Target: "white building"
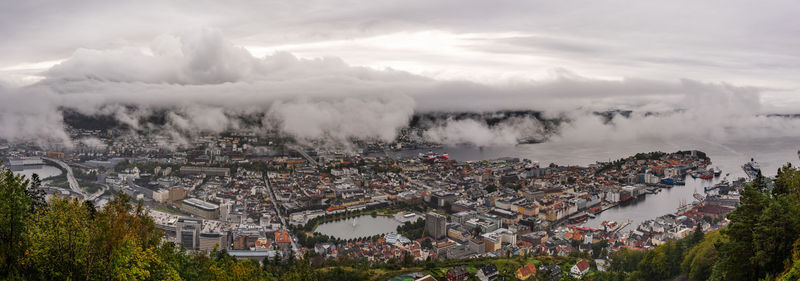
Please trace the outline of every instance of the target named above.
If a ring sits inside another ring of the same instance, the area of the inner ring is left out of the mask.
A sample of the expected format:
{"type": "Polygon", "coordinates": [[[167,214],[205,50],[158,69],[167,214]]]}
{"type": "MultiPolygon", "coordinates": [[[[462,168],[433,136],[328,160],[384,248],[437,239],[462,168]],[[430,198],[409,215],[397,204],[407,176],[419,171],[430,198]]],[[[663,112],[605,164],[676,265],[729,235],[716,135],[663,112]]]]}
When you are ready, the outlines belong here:
{"type": "Polygon", "coordinates": [[[570,274],[577,278],[579,278],[588,273],[589,269],[589,263],[584,259],[582,259],[572,267],[570,271],[570,274]]]}

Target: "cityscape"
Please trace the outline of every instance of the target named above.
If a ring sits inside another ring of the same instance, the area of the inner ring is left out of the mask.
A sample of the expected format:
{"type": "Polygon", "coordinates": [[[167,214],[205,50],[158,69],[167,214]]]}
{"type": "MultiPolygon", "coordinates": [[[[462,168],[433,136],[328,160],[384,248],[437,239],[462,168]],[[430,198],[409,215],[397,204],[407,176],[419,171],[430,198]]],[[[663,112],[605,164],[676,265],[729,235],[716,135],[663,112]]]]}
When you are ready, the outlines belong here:
{"type": "Polygon", "coordinates": [[[326,1],[158,1],[153,0],[0,1],[0,205],[0,280],[88,280],[439,281],[679,281],[800,280],[800,97],[799,4],[791,1],[540,1],[536,0],[326,1]]]}
{"type": "MultiPolygon", "coordinates": [[[[105,147],[83,145],[68,151],[41,150],[34,144],[5,144],[2,149],[8,167],[16,172],[53,171],[41,178],[48,197],[57,196],[87,200],[101,209],[120,193],[142,203],[158,228],[165,232],[163,239],[191,251],[206,252],[224,250],[234,258],[264,260],[310,257],[321,259],[349,258],[371,262],[410,259],[420,261],[490,257],[551,255],[569,257],[581,252],[588,256],[567,268],[576,279],[592,270],[606,270],[609,255],[621,249],[646,249],[689,236],[694,231],[715,231],[726,225],[724,217],[739,205],[739,193],[746,179],[719,180],[722,174],[702,150],[641,153],[611,162],[599,162],[586,166],[543,165],[531,160],[510,157],[478,161],[456,161],[447,155],[428,152],[408,157],[390,157],[388,152],[404,146],[419,148],[425,144],[368,142],[355,151],[323,151],[280,141],[278,137],[261,137],[245,132],[233,132],[226,136],[204,136],[174,150],[165,150],[159,141],[148,137],[132,138],[113,130],[103,132],[72,129],[71,135],[104,135],[105,147]],[[704,190],[693,190],[694,201],[675,202],[674,212],[655,214],[645,221],[604,221],[591,227],[585,222],[607,210],[644,200],[664,190],[686,189],[684,181],[696,179],[708,184],[704,190]]],[[[524,276],[548,269],[548,265],[524,265],[513,274],[524,276]]],[[[444,275],[477,275],[455,266],[444,275]]],[[[427,275],[410,274],[423,279],[427,275]]]]}

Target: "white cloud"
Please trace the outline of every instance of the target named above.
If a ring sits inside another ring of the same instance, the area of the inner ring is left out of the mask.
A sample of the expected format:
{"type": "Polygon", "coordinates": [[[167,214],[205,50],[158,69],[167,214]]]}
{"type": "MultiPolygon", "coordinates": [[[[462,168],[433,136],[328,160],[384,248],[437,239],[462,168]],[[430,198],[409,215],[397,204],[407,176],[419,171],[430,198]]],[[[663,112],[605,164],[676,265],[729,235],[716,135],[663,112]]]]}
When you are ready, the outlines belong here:
{"type": "MultiPolygon", "coordinates": [[[[285,52],[274,53],[260,58],[224,39],[219,30],[201,29],[159,36],[146,48],[80,49],[67,59],[43,72],[44,80],[23,88],[0,89],[0,138],[19,140],[34,138],[70,144],[58,109],[67,108],[89,115],[109,115],[134,129],[154,128],[155,124],[141,124],[142,117],[168,109],[166,131],[179,141],[198,132],[216,133],[252,125],[242,124],[240,118],[258,116],[266,129],[276,128],[303,141],[324,139],[342,143],[352,138],[391,140],[416,112],[447,111],[488,112],[499,110],[538,110],[550,115],[567,115],[572,121],[557,138],[567,141],[648,137],[659,138],[690,135],[717,138],[754,132],[764,134],[785,130],[797,133],[798,121],[753,116],[761,112],[762,88],[689,80],[629,78],[619,79],[600,79],[583,76],[562,68],[554,68],[546,80],[514,80],[485,84],[461,80],[438,80],[402,71],[352,66],[341,59],[331,57],[304,59],[285,52]],[[588,113],[611,108],[631,109],[639,113],[630,119],[617,119],[611,124],[604,124],[588,113]],[[661,115],[645,115],[658,111],[661,115]]],[[[514,118],[493,126],[474,120],[451,120],[435,125],[424,134],[429,139],[444,143],[468,143],[478,145],[509,145],[521,140],[540,139],[546,136],[540,124],[529,118],[514,118]]]]}
{"type": "Polygon", "coordinates": [[[451,119],[447,120],[441,124],[437,124],[430,129],[424,132],[424,136],[429,140],[438,143],[453,145],[469,144],[483,147],[492,146],[512,146],[521,142],[545,140],[548,136],[544,130],[543,126],[538,120],[530,118],[511,118],[507,120],[491,127],[482,120],[466,119],[462,120],[455,120],[451,119]]]}

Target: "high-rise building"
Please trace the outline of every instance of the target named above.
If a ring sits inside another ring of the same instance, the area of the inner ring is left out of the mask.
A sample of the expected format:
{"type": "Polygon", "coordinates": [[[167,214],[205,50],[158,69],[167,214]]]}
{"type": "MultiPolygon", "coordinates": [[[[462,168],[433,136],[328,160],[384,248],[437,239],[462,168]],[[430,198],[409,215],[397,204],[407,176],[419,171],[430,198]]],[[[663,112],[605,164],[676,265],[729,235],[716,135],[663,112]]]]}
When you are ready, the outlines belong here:
{"type": "Polygon", "coordinates": [[[193,250],[199,248],[199,236],[202,229],[202,220],[186,218],[180,218],[177,223],[176,232],[176,242],[180,243],[184,248],[193,250]]]}
{"type": "Polygon", "coordinates": [[[446,228],[446,224],[447,220],[445,216],[432,212],[426,213],[426,223],[425,230],[427,234],[437,240],[442,238],[446,236],[447,232],[446,228]]]}

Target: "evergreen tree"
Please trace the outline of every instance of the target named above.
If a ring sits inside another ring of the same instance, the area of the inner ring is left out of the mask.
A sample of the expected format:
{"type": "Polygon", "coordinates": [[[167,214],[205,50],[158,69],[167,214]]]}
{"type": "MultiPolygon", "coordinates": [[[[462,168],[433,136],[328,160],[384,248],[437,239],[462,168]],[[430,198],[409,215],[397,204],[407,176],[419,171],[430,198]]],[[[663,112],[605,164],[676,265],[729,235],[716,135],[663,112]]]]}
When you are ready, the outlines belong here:
{"type": "Polygon", "coordinates": [[[794,242],[798,237],[798,212],[795,206],[790,205],[788,200],[782,196],[770,201],[768,205],[759,216],[758,221],[753,231],[753,244],[755,252],[754,259],[759,268],[758,272],[774,273],[778,273],[784,270],[784,262],[791,257],[792,246],[794,242]]]}
{"type": "Polygon", "coordinates": [[[781,168],[779,168],[777,174],[772,192],[773,196],[789,195],[798,196],[798,187],[800,187],[800,173],[796,168],[792,167],[791,163],[787,163],[786,165],[781,168]]]}
{"type": "Polygon", "coordinates": [[[30,224],[31,214],[39,208],[43,208],[44,197],[39,189],[39,183],[38,176],[34,176],[32,182],[23,176],[18,176],[8,169],[1,169],[0,174],[0,275],[9,278],[22,274],[22,263],[28,242],[27,233],[30,224]]]}
{"type": "Polygon", "coordinates": [[[755,255],[755,250],[752,230],[757,226],[759,214],[766,208],[768,198],[760,191],[765,189],[761,185],[764,181],[757,178],[753,183],[746,186],[743,191],[741,197],[741,205],[727,216],[731,221],[729,225],[722,232],[727,239],[718,243],[717,250],[720,254],[718,274],[723,274],[717,278],[724,280],[756,280],[759,275],[757,263],[753,258],[755,255]]]}

